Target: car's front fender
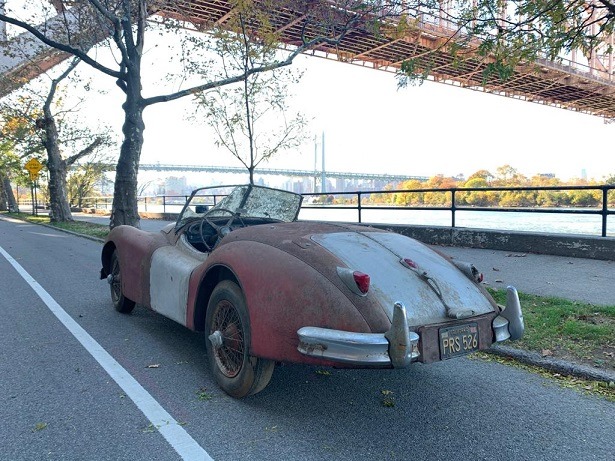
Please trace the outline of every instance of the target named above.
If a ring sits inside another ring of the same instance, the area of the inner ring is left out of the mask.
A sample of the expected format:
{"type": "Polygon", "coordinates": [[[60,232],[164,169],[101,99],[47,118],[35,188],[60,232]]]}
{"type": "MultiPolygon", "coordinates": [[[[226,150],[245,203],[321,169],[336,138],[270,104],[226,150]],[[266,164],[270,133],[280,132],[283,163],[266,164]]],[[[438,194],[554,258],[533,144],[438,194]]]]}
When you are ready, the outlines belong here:
{"type": "Polygon", "coordinates": [[[162,234],[143,231],[131,226],[122,225],[114,228],[110,231],[102,251],[102,258],[103,270],[101,274],[110,272],[110,257],[114,248],[117,252],[122,273],[122,293],[129,299],[145,306],[150,307],[150,281],[149,277],[152,254],[158,248],[168,244],[166,240],[162,234]]]}

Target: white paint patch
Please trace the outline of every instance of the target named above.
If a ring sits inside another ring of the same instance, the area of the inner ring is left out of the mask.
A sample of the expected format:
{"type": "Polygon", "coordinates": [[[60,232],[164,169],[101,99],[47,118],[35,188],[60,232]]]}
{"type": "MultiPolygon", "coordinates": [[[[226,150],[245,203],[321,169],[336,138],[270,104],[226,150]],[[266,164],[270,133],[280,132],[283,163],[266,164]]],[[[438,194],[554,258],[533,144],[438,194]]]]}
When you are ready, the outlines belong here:
{"type": "Polygon", "coordinates": [[[66,312],[27,271],[0,246],[0,252],[42,300],[56,317],[81,344],[131,399],[151,423],[156,428],[183,460],[190,461],[204,461],[213,460],[208,454],[176,421],[119,363],[76,322],[66,312]]]}
{"type": "Polygon", "coordinates": [[[152,257],[150,269],[150,300],[152,309],[157,312],[185,326],[186,320],[189,281],[192,271],[203,262],[181,252],[173,246],[164,246],[155,250],[152,257]]]}

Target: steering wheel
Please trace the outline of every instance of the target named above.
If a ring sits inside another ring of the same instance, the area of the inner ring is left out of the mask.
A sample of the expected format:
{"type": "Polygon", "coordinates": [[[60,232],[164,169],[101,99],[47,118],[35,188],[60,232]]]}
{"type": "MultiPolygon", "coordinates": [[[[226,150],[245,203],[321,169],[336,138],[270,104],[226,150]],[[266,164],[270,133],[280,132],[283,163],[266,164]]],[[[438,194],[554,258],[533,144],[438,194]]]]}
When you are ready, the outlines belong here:
{"type": "Polygon", "coordinates": [[[218,212],[222,211],[231,215],[229,219],[225,224],[221,226],[215,223],[210,219],[208,217],[208,213],[202,218],[199,229],[201,239],[207,250],[211,252],[219,240],[220,240],[229,233],[231,232],[231,226],[236,217],[239,218],[243,225],[245,226],[238,213],[236,213],[231,210],[224,208],[216,208],[209,211],[214,211],[218,212]],[[215,244],[211,246],[207,243],[206,238],[203,232],[205,221],[217,232],[218,237],[215,244]]]}

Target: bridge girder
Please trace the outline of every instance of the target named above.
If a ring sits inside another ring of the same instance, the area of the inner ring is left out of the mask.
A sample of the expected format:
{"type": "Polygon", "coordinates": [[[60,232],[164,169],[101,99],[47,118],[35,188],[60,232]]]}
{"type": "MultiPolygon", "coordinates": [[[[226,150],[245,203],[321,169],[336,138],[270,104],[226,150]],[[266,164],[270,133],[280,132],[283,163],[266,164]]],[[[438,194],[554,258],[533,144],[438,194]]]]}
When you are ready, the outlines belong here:
{"type": "MultiPolygon", "coordinates": [[[[146,171],[166,171],[189,172],[223,173],[240,174],[247,174],[247,170],[242,167],[212,166],[194,165],[183,165],[163,164],[157,163],[155,164],[140,164],[139,170],[146,171]]],[[[430,178],[424,176],[400,175],[369,173],[335,172],[326,171],[325,177],[331,179],[362,180],[384,181],[391,182],[400,182],[408,180],[418,180],[424,182],[430,178]]],[[[257,168],[256,173],[260,175],[267,175],[303,178],[312,178],[323,175],[321,171],[315,171],[288,169],[257,168]]]]}
{"type": "MultiPolygon", "coordinates": [[[[380,33],[375,32],[368,27],[356,27],[335,45],[322,44],[306,53],[354,64],[392,72],[397,72],[404,60],[413,59],[419,68],[433,69],[429,78],[435,81],[480,91],[497,94],[609,118],[615,117],[615,76],[613,72],[613,52],[609,54],[610,65],[580,68],[578,63],[566,60],[559,63],[542,60],[536,63],[518,66],[512,79],[502,81],[494,75],[485,81],[482,72],[489,63],[474,54],[479,42],[464,44],[464,49],[454,57],[443,44],[447,44],[455,32],[445,18],[434,18],[428,21],[418,17],[401,36],[392,21],[389,28],[394,32],[387,32],[389,24],[384,24],[380,33]]],[[[312,2],[288,2],[272,0],[269,20],[285,45],[291,48],[301,43],[306,33],[316,36],[317,32],[313,23],[308,22],[309,9],[318,3],[331,5],[335,0],[316,0],[312,2]]],[[[204,32],[215,25],[222,26],[233,16],[233,2],[229,0],[191,0],[181,2],[181,10],[175,7],[175,2],[163,3],[159,14],[176,18],[193,24],[196,30],[204,32]]],[[[65,58],[63,54],[47,50],[40,52],[37,65],[21,69],[20,78],[31,78],[65,58]]],[[[64,9],[64,4],[58,0],[49,0],[58,11],[64,9]]],[[[3,68],[0,62],[0,75],[3,68]]]]}

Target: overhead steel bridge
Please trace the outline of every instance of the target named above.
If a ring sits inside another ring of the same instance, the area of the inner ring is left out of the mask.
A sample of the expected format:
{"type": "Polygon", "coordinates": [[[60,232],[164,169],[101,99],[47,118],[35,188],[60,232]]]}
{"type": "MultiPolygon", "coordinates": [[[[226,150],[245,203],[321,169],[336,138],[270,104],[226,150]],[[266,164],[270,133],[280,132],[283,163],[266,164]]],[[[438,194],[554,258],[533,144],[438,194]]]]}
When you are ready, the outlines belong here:
{"type": "MultiPolygon", "coordinates": [[[[470,89],[567,109],[611,119],[615,118],[614,35],[606,37],[600,47],[585,56],[573,52],[570,60],[550,61],[543,59],[517,66],[514,74],[504,81],[494,75],[486,79],[484,72],[490,60],[482,58],[475,52],[481,42],[463,42],[464,53],[453,56],[450,50],[459,34],[459,28],[447,20],[446,10],[438,17],[415,12],[410,21],[408,15],[390,15],[377,33],[369,25],[354,27],[335,45],[320,44],[305,53],[339,61],[396,73],[405,61],[414,60],[416,69],[427,69],[431,80],[470,89]]],[[[278,34],[283,45],[291,49],[300,45],[305,37],[319,36],[319,24],[313,20],[313,10],[329,11],[334,18],[338,12],[341,19],[351,13],[343,9],[349,2],[340,0],[289,1],[271,0],[268,20],[278,34]]],[[[225,27],[235,13],[232,0],[188,0],[179,2],[162,2],[157,14],[174,17],[192,25],[195,30],[206,32],[215,26],[225,27]]],[[[22,42],[19,53],[0,57],[0,78],[16,72],[24,79],[33,77],[66,56],[34,45],[29,55],[22,42]]],[[[389,3],[392,12],[405,2],[393,1],[389,3]]],[[[22,37],[17,37],[8,44],[21,43],[22,37]]],[[[4,23],[0,23],[0,40],[2,37],[4,23]]],[[[345,26],[341,23],[333,26],[340,30],[345,26]]]]}
{"type": "MultiPolygon", "coordinates": [[[[163,171],[220,173],[243,174],[247,174],[246,168],[242,167],[209,166],[195,165],[183,165],[161,164],[139,164],[139,171],[163,171]]],[[[326,171],[325,175],[327,179],[361,180],[378,181],[382,181],[387,183],[400,182],[408,180],[417,180],[423,182],[430,178],[423,176],[395,175],[387,174],[355,173],[326,171]]],[[[322,171],[314,171],[287,169],[259,168],[254,172],[259,175],[269,175],[282,176],[290,178],[319,178],[323,175],[322,171]]]]}

